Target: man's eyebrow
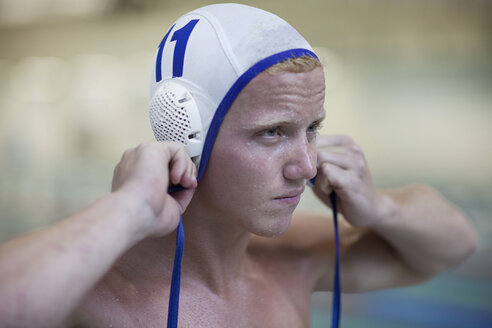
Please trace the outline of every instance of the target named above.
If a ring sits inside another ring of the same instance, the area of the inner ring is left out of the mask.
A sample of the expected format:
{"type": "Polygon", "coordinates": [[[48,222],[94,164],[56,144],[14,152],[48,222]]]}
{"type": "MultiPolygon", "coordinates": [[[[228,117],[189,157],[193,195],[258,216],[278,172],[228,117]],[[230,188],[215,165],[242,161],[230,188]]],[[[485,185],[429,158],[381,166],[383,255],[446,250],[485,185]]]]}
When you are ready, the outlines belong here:
{"type": "MultiPolygon", "coordinates": [[[[261,119],[257,122],[249,122],[240,126],[240,128],[245,129],[258,129],[271,127],[273,126],[292,125],[296,124],[296,120],[292,119],[281,119],[274,117],[270,119],[261,119]]],[[[324,109],[323,110],[318,117],[314,118],[312,122],[320,122],[324,120],[326,115],[324,109]]]]}
{"type": "Polygon", "coordinates": [[[260,120],[262,121],[256,123],[252,122],[250,122],[246,124],[241,125],[241,128],[246,129],[257,129],[283,125],[290,125],[294,124],[294,122],[290,120],[280,120],[273,118],[275,119],[267,120],[260,120]]]}

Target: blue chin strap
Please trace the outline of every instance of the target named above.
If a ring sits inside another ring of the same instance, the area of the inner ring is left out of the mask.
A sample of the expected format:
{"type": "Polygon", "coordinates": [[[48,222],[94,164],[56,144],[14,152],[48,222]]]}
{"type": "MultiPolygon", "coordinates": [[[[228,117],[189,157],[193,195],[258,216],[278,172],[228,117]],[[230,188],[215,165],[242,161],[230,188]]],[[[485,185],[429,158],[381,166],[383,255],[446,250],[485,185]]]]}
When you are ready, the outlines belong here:
{"type": "Polygon", "coordinates": [[[167,327],[177,328],[179,305],[180,284],[181,274],[181,266],[183,254],[184,246],[184,231],[182,223],[182,216],[180,213],[180,219],[177,231],[176,246],[172,276],[168,310],[168,318],[167,327]]]}
{"type": "Polygon", "coordinates": [[[338,226],[338,220],[337,213],[338,215],[336,197],[335,191],[330,194],[330,197],[332,208],[334,225],[336,246],[335,270],[334,279],[334,283],[332,305],[332,328],[339,328],[340,314],[341,309],[340,306],[341,299],[340,276],[340,248],[338,226]]]}

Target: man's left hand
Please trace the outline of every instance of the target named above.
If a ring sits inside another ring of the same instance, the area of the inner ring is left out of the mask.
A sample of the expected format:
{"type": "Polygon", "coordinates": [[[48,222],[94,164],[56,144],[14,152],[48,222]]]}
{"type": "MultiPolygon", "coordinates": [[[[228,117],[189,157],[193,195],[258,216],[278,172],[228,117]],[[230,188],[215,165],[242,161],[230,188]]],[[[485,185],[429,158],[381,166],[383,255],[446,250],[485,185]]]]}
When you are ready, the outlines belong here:
{"type": "Polygon", "coordinates": [[[340,211],[348,222],[354,226],[367,227],[377,223],[380,218],[382,211],[382,198],[378,193],[375,188],[361,147],[354,142],[349,136],[343,135],[336,135],[332,136],[319,136],[317,140],[317,176],[315,182],[314,192],[326,205],[331,206],[329,196],[332,191],[336,192],[338,204],[340,211]]]}

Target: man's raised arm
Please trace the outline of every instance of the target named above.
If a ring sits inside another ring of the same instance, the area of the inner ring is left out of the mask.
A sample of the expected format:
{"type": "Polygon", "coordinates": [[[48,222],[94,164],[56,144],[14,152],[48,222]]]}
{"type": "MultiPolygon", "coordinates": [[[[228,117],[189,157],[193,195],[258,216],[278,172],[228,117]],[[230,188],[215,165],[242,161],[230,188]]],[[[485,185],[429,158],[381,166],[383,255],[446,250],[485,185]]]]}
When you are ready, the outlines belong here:
{"type": "Polygon", "coordinates": [[[144,238],[162,236],[170,233],[177,227],[180,215],[186,208],[192,197],[196,183],[196,169],[183,148],[179,144],[156,142],[141,145],[124,153],[114,172],[112,192],[102,197],[85,209],[47,228],[0,244],[0,326],[39,327],[53,327],[60,326],[87,293],[103,276],[120,255],[144,238]],[[190,189],[174,193],[170,196],[167,192],[169,182],[181,185],[190,189]]]}
{"type": "MultiPolygon", "coordinates": [[[[358,292],[413,284],[429,278],[460,263],[476,249],[478,241],[476,232],[463,212],[444,199],[439,193],[424,185],[411,185],[393,190],[383,191],[375,189],[362,151],[348,136],[330,136],[318,138],[318,172],[314,193],[330,207],[329,192],[336,191],[340,210],[349,225],[344,221],[340,232],[350,237],[343,244],[341,263],[343,292],[358,292]]],[[[333,265],[325,261],[321,268],[316,290],[331,290],[333,282],[333,265]]]]}

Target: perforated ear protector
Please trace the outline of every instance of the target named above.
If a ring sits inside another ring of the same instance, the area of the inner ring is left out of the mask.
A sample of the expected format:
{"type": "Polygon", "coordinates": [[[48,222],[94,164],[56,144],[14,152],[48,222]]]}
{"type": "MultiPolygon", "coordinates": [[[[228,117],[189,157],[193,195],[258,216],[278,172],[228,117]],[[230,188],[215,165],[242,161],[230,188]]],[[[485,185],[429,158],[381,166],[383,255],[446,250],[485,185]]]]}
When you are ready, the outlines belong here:
{"type": "Polygon", "coordinates": [[[200,158],[203,148],[205,138],[201,120],[197,105],[190,91],[176,80],[171,80],[161,81],[154,94],[150,103],[149,114],[152,128],[157,141],[169,141],[183,144],[187,153],[198,167],[200,158]]]}
{"type": "MultiPolygon", "coordinates": [[[[222,122],[227,112],[242,89],[255,77],[266,69],[287,59],[305,56],[317,58],[308,42],[289,24],[277,16],[262,10],[248,6],[236,4],[218,4],[200,8],[182,16],[171,27],[164,36],[156,52],[155,65],[152,71],[150,86],[151,101],[149,110],[151,125],[157,140],[180,142],[198,167],[197,181],[202,177],[222,122]]],[[[177,234],[168,313],[168,327],[177,327],[178,315],[181,265],[184,243],[184,231],[181,217],[177,234]]],[[[334,311],[332,319],[332,327],[338,327],[338,316],[340,297],[339,283],[335,282],[334,295],[334,311]]],[[[336,222],[336,203],[333,209],[336,222]]],[[[335,268],[338,273],[338,261],[335,268]]],[[[336,273],[335,280],[340,276],[336,273]]]]}

